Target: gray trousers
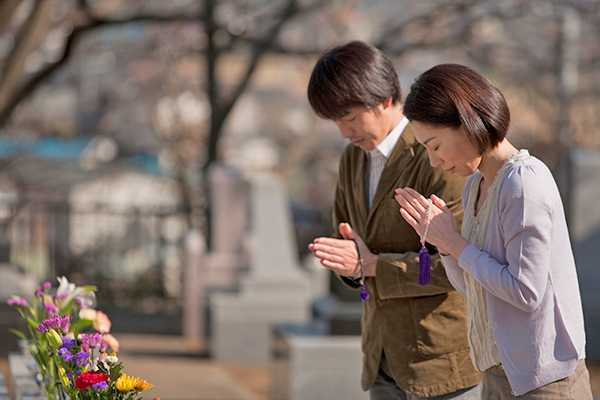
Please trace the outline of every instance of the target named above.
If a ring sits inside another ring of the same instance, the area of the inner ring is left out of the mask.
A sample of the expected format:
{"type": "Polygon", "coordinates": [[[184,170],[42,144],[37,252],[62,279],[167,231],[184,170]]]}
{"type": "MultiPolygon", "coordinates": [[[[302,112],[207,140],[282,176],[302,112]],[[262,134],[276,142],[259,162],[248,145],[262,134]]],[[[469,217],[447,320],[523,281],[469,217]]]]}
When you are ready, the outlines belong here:
{"type": "Polygon", "coordinates": [[[416,396],[405,392],[398,387],[392,376],[391,370],[387,361],[382,353],[382,358],[378,375],[373,385],[370,390],[370,400],[451,400],[481,400],[481,384],[468,388],[462,389],[458,391],[440,396],[425,398],[416,396]]]}

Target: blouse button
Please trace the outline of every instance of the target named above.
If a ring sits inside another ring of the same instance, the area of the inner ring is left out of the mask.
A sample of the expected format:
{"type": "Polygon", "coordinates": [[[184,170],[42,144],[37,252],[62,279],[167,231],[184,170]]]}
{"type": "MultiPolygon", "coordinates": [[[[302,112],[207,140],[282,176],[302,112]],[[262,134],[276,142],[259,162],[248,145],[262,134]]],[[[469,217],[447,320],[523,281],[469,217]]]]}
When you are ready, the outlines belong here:
{"type": "Polygon", "coordinates": [[[511,391],[511,395],[515,397],[517,397],[516,392],[517,391],[511,391]]]}
{"type": "Polygon", "coordinates": [[[504,366],[503,365],[499,365],[499,369],[503,371],[504,371],[504,366]]]}

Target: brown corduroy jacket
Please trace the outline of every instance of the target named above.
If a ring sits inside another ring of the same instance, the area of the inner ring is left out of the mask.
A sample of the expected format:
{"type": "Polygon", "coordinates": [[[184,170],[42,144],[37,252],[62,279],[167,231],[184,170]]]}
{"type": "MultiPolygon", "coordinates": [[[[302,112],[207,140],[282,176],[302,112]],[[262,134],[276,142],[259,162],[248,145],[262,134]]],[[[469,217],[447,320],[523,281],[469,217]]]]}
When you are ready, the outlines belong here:
{"type": "MultiPolygon", "coordinates": [[[[367,158],[363,150],[350,144],[341,157],[333,216],[334,236],[340,238],[338,227],[340,222],[348,222],[373,253],[379,254],[375,277],[367,277],[365,283],[371,298],[363,302],[364,312],[362,319],[362,347],[364,355],[362,386],[365,391],[371,387],[377,375],[383,350],[399,387],[406,392],[421,397],[439,396],[472,386],[481,381],[481,376],[474,368],[470,359],[467,337],[467,320],[466,301],[451,285],[446,276],[442,262],[434,247],[429,247],[432,254],[431,283],[425,286],[418,285],[420,240],[415,231],[400,215],[394,189],[400,187],[411,187],[427,197],[433,193],[444,199],[460,223],[462,219],[461,194],[465,179],[430,166],[426,149],[417,142],[409,124],[405,129],[389,158],[383,171],[371,207],[368,211],[365,177],[367,158]]],[[[344,278],[345,285],[356,288],[356,283],[344,278]]]]}

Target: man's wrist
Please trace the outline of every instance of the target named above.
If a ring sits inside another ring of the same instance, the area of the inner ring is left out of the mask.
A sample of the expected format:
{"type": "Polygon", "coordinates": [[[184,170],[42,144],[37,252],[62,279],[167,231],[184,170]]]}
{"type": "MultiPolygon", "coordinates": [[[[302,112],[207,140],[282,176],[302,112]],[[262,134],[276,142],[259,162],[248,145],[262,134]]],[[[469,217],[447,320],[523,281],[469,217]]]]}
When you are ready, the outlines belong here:
{"type": "Polygon", "coordinates": [[[376,268],[378,260],[378,256],[372,253],[371,258],[370,256],[368,260],[363,260],[364,276],[369,276],[373,277],[376,276],[376,268]]]}

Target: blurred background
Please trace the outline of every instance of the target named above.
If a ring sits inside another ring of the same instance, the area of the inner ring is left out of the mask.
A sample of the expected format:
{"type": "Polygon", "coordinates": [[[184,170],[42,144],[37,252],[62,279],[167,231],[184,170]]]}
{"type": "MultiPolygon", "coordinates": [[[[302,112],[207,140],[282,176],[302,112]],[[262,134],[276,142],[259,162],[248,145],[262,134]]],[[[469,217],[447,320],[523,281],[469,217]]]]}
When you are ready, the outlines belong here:
{"type": "MultiPolygon", "coordinates": [[[[303,302],[264,320],[274,337],[358,335],[360,311],[359,299],[316,266],[306,247],[313,238],[329,234],[338,159],[346,143],[333,124],[315,117],[305,97],[312,66],[325,49],[349,40],[363,40],[380,48],[394,61],[405,96],[417,75],[439,62],[468,64],[494,81],[506,97],[513,117],[508,139],[547,163],[560,185],[577,261],[588,335],[588,360],[600,362],[600,299],[597,249],[600,245],[600,29],[600,0],[168,0],[1,0],[0,9],[0,358],[17,346],[7,328],[18,325],[17,314],[4,304],[9,295],[32,293],[38,283],[64,275],[79,285],[97,285],[98,309],[105,311],[113,321],[113,332],[134,346],[147,342],[134,335],[177,342],[169,352],[191,358],[250,368],[247,380],[272,385],[271,358],[250,354],[238,360],[226,351],[242,352],[231,344],[244,339],[230,334],[244,325],[244,306],[255,308],[257,298],[280,299],[283,282],[300,282],[288,291],[303,302]]],[[[261,398],[276,398],[252,383],[250,391],[261,398]]],[[[162,400],[188,397],[162,394],[162,400]]],[[[229,376],[240,376],[240,370],[229,369],[229,376]]]]}

